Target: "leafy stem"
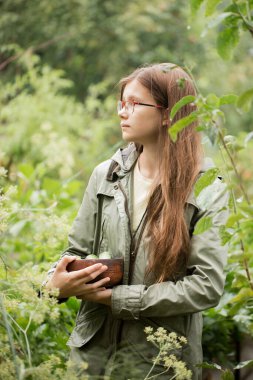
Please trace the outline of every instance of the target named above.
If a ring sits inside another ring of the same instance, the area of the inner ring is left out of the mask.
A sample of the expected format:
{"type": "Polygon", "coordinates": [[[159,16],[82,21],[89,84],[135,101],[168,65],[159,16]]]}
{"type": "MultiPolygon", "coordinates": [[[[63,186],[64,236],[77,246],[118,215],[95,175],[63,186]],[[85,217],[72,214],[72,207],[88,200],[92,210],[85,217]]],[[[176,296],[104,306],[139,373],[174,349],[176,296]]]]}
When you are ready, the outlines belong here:
{"type": "MultiPolygon", "coordinates": [[[[24,330],[15,320],[9,313],[8,315],[9,317],[12,321],[23,334],[24,334],[26,346],[28,359],[29,367],[32,367],[31,353],[30,346],[27,335],[27,328],[24,330]]],[[[30,317],[28,324],[28,326],[29,326],[31,319],[30,317]]]]}
{"type": "MultiPolygon", "coordinates": [[[[239,239],[241,250],[244,254],[243,258],[243,262],[244,268],[246,272],[247,278],[250,285],[251,289],[253,289],[253,284],[250,273],[249,269],[248,262],[245,256],[245,250],[243,241],[241,238],[239,239]]],[[[231,189],[231,192],[233,204],[234,213],[237,214],[238,214],[237,206],[235,197],[233,189],[231,189]]],[[[226,167],[227,167],[227,162],[224,156],[221,148],[220,145],[219,145],[221,156],[224,163],[226,167]]],[[[230,177],[228,168],[227,168],[227,172],[228,180],[231,185],[232,182],[231,177],[230,177]]],[[[238,230],[240,227],[240,222],[238,221],[236,222],[238,230]]]]}
{"type": "Polygon", "coordinates": [[[246,7],[247,15],[248,19],[243,15],[240,9],[240,8],[235,0],[233,0],[233,3],[234,5],[237,9],[238,14],[242,20],[244,25],[245,25],[247,29],[248,29],[252,36],[253,38],[253,28],[251,24],[251,15],[248,1],[246,1],[246,7]]]}
{"type": "MultiPolygon", "coordinates": [[[[236,176],[237,177],[239,186],[246,201],[248,205],[250,205],[250,201],[245,189],[244,188],[241,177],[238,171],[234,160],[226,144],[222,133],[219,128],[219,130],[218,134],[223,147],[230,161],[236,176]]],[[[216,125],[217,127],[217,122],[216,125]]]]}
{"type": "Polygon", "coordinates": [[[144,379],[144,380],[148,380],[152,378],[154,378],[154,376],[149,376],[152,372],[155,366],[159,361],[161,356],[161,352],[159,352],[159,353],[155,359],[152,366],[149,371],[148,373],[144,379]]]}
{"type": "Polygon", "coordinates": [[[3,301],[2,294],[0,294],[0,307],[3,317],[4,324],[6,329],[9,341],[11,351],[13,358],[14,365],[15,369],[16,377],[18,380],[20,379],[20,374],[19,367],[18,365],[16,352],[13,339],[11,330],[8,322],[6,310],[3,301]]]}

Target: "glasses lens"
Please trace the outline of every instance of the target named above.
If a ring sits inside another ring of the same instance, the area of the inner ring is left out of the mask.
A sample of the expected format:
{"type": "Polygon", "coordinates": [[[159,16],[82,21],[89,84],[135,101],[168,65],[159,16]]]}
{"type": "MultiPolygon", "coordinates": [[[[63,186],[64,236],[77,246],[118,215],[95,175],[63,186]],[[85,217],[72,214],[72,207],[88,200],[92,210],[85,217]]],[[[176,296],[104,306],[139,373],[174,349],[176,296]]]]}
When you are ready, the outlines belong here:
{"type": "Polygon", "coordinates": [[[118,114],[122,109],[124,107],[122,105],[122,101],[119,100],[117,103],[117,110],[118,114]]]}
{"type": "Polygon", "coordinates": [[[133,113],[134,109],[134,103],[133,103],[129,101],[128,103],[127,101],[127,110],[129,113],[133,113]]]}
{"type": "Polygon", "coordinates": [[[129,101],[124,102],[124,101],[119,100],[117,103],[117,111],[118,113],[121,112],[124,107],[125,109],[125,111],[129,113],[133,113],[134,109],[134,103],[133,103],[129,101]]]}

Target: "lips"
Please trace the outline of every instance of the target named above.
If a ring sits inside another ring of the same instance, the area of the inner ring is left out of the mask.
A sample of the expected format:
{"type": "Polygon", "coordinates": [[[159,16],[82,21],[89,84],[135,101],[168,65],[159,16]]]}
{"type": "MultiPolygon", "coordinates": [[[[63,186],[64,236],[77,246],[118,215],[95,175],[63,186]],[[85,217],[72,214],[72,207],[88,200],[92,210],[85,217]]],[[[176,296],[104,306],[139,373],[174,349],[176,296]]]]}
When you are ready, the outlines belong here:
{"type": "Polygon", "coordinates": [[[130,126],[126,124],[121,124],[121,128],[129,128],[130,126]]]}

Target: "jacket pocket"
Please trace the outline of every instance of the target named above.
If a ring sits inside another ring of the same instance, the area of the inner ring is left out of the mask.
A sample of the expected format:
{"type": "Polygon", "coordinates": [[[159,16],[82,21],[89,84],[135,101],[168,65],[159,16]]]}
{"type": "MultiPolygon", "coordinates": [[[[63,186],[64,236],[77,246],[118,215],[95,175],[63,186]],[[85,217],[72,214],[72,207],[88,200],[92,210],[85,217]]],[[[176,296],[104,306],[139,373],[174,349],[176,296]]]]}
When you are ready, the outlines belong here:
{"type": "Polygon", "coordinates": [[[72,347],[81,347],[88,343],[92,338],[99,330],[102,326],[105,320],[106,316],[107,315],[101,314],[94,315],[92,312],[92,315],[87,314],[86,316],[85,314],[79,319],[78,320],[76,326],[73,331],[67,343],[67,345],[71,346],[72,347]]]}

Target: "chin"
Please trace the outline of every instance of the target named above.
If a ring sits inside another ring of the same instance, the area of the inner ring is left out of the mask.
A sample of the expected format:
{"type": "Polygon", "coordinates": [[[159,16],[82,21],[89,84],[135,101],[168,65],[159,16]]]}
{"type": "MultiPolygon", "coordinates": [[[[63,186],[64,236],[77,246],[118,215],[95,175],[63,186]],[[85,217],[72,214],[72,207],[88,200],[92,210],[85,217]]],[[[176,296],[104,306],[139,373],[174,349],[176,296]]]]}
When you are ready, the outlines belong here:
{"type": "Polygon", "coordinates": [[[127,135],[123,133],[122,135],[122,139],[127,142],[133,142],[133,138],[132,140],[131,136],[127,136],[127,135]]]}

